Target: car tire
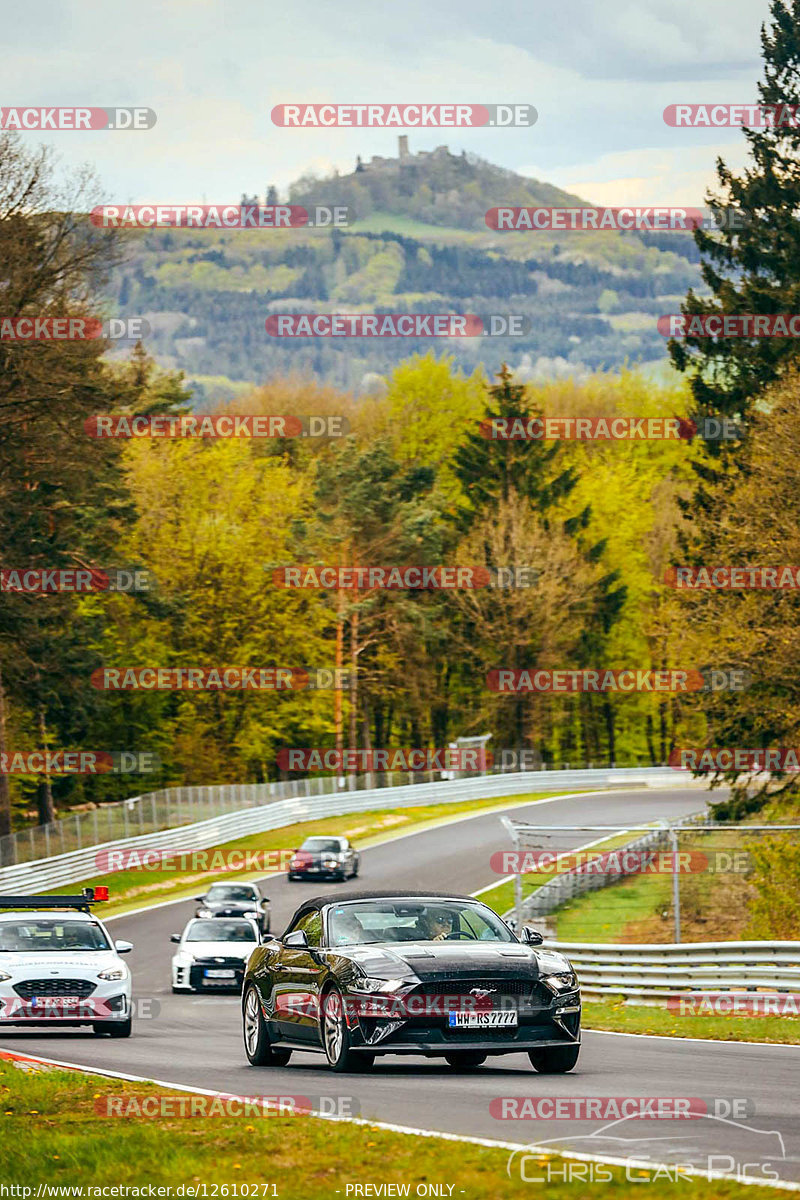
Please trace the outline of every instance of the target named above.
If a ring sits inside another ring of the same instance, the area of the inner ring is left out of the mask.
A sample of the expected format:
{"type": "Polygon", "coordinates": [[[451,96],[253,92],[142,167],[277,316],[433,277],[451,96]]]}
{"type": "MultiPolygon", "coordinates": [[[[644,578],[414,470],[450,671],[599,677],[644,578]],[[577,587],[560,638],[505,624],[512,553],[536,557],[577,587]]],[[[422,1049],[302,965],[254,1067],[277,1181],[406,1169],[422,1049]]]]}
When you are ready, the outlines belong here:
{"type": "Polygon", "coordinates": [[[93,1031],[95,1035],[102,1035],[106,1034],[115,1038],[126,1038],[132,1035],[132,1018],[130,1017],[123,1021],[106,1021],[93,1023],[93,1031]]]}
{"type": "Polygon", "coordinates": [[[488,1054],[479,1052],[462,1051],[445,1055],[445,1059],[448,1064],[455,1069],[460,1070],[466,1070],[475,1068],[481,1066],[486,1060],[488,1054]]]}
{"type": "Polygon", "coordinates": [[[323,996],[321,1008],[321,1034],[323,1046],[329,1067],[336,1072],[356,1072],[370,1069],[374,1062],[375,1056],[368,1053],[361,1053],[352,1049],[349,1029],[346,1024],[343,997],[338,988],[332,988],[323,996]]]}
{"type": "Polygon", "coordinates": [[[272,1047],[263,1015],[257,989],[251,983],[247,988],[243,1001],[243,1030],[246,1055],[252,1066],[285,1066],[289,1061],[292,1053],[290,1049],[272,1047]]]}
{"type": "Polygon", "coordinates": [[[528,1051],[528,1056],[532,1065],[538,1073],[551,1074],[567,1073],[576,1065],[580,1050],[580,1045],[569,1045],[564,1047],[552,1047],[528,1051]]]}

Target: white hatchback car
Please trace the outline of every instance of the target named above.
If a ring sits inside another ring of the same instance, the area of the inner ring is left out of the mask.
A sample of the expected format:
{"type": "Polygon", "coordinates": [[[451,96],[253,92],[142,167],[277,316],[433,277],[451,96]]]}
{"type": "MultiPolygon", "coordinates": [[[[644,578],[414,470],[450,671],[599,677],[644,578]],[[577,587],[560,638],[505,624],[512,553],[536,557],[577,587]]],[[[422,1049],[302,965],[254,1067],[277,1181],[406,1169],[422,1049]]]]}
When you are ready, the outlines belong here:
{"type": "Polygon", "coordinates": [[[128,1038],[132,1029],[131,972],[120,956],[134,949],[130,942],[112,940],[101,922],[90,912],[91,888],[82,896],[0,897],[0,1029],[6,1026],[59,1026],[92,1025],[94,1033],[128,1038]]]}
{"type": "Polygon", "coordinates": [[[171,941],[179,944],[172,960],[172,991],[176,992],[230,989],[241,990],[247,960],[260,943],[261,938],[256,921],[249,918],[195,918],[189,921],[182,934],[172,934],[171,941]]]}

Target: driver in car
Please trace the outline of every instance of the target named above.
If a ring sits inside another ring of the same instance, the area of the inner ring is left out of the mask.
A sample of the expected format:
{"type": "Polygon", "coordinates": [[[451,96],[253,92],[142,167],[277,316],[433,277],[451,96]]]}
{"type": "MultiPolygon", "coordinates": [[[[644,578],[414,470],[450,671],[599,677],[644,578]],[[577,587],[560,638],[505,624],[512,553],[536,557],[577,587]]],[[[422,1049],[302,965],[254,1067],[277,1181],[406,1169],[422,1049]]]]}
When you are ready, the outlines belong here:
{"type": "Polygon", "coordinates": [[[439,909],[426,914],[425,923],[427,940],[439,941],[447,939],[455,930],[455,921],[454,914],[447,910],[439,909]]]}

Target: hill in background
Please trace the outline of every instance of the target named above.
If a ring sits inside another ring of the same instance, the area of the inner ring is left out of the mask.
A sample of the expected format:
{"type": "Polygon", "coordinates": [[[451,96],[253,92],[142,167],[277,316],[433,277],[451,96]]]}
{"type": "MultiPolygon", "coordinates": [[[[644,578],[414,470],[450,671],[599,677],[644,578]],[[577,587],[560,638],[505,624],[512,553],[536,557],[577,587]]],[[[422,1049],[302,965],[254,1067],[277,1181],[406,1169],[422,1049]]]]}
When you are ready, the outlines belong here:
{"type": "MultiPolygon", "coordinates": [[[[659,314],[677,311],[689,285],[702,291],[696,247],[690,236],[678,233],[498,232],[486,228],[484,212],[498,205],[577,206],[588,202],[545,183],[525,178],[472,156],[452,153],[444,146],[428,153],[409,154],[407,139],[401,139],[398,157],[358,161],[352,174],[321,179],[305,176],[290,186],[289,201],[306,206],[346,205],[351,223],[346,230],[140,230],[131,235],[128,260],[112,280],[112,302],[117,311],[146,316],[154,329],[147,347],[162,364],[183,369],[195,384],[198,405],[236,393],[236,386],[298,371],[347,389],[360,389],[411,354],[431,350],[452,355],[468,371],[481,364],[492,373],[504,359],[524,378],[550,377],[639,362],[657,365],[665,360],[665,341],[655,328],[659,314]],[[266,335],[264,321],[271,312],[332,311],[519,313],[530,319],[530,332],[520,338],[422,339],[280,339],[266,335]]],[[[273,188],[261,200],[277,201],[273,188]]]]}

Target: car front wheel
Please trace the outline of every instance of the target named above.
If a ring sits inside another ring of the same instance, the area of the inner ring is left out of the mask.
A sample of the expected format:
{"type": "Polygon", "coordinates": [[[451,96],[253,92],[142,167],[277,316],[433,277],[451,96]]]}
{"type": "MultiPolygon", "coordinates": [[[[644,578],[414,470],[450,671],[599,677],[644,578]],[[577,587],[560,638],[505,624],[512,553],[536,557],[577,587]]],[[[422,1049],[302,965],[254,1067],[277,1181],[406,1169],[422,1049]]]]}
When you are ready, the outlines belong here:
{"type": "Polygon", "coordinates": [[[369,1069],[373,1065],[375,1056],[365,1052],[359,1052],[352,1049],[350,1032],[347,1026],[343,999],[340,991],[334,987],[325,997],[322,1006],[322,1040],[329,1066],[336,1072],[352,1072],[369,1069]]]}
{"type": "Polygon", "coordinates": [[[253,1065],[262,1066],[266,1065],[283,1066],[290,1062],[291,1050],[283,1048],[273,1048],[269,1040],[267,1029],[263,1016],[256,987],[249,984],[245,996],[243,1006],[243,1029],[245,1049],[249,1062],[253,1065]]]}
{"type": "Polygon", "coordinates": [[[528,1055],[531,1063],[537,1072],[546,1074],[565,1073],[569,1071],[576,1065],[580,1050],[580,1045],[570,1045],[563,1047],[550,1047],[539,1050],[529,1050],[528,1055]]]}

